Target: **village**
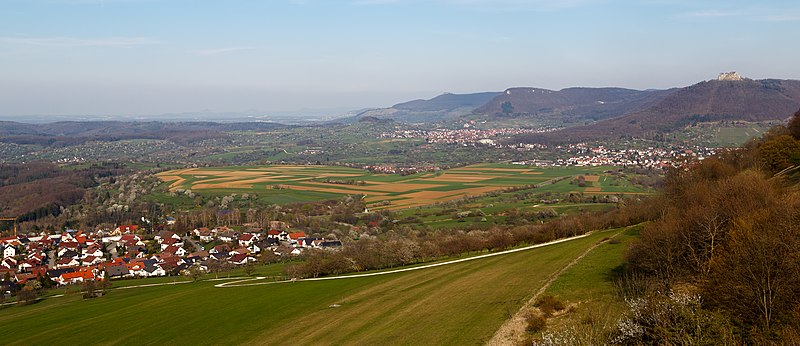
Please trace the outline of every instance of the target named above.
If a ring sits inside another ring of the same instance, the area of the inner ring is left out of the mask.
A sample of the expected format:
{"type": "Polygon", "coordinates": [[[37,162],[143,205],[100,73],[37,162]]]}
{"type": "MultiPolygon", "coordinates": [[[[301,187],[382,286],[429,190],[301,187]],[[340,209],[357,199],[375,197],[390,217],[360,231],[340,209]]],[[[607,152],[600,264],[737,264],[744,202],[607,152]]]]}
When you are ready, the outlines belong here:
{"type": "Polygon", "coordinates": [[[0,276],[3,280],[3,294],[32,280],[47,281],[59,286],[81,284],[87,281],[181,275],[191,275],[192,271],[203,273],[227,270],[257,262],[260,257],[287,258],[300,255],[307,249],[318,249],[333,250],[341,248],[341,241],[308,236],[304,231],[290,232],[283,222],[273,222],[275,227],[265,232],[262,228],[247,228],[240,231],[224,226],[212,228],[199,228],[178,233],[164,230],[153,235],[136,225],[123,225],[108,231],[101,230],[86,232],[79,230],[66,230],[60,233],[42,232],[34,236],[19,235],[2,238],[0,249],[2,256],[0,263],[0,276]]]}

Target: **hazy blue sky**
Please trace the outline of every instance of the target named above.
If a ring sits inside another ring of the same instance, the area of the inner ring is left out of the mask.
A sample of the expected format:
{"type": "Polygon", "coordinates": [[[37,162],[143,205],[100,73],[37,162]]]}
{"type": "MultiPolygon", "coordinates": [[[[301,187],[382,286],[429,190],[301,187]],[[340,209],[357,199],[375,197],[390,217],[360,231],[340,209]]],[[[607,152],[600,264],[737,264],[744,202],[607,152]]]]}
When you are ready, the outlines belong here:
{"type": "Polygon", "coordinates": [[[414,98],[429,98],[444,92],[498,91],[519,85],[558,89],[570,86],[617,86],[641,89],[683,86],[715,77],[718,72],[736,70],[748,77],[800,79],[800,5],[799,1],[605,0],[263,0],[0,0],[0,114],[152,114],[210,109],[215,111],[266,110],[339,107],[384,106],[414,98]]]}

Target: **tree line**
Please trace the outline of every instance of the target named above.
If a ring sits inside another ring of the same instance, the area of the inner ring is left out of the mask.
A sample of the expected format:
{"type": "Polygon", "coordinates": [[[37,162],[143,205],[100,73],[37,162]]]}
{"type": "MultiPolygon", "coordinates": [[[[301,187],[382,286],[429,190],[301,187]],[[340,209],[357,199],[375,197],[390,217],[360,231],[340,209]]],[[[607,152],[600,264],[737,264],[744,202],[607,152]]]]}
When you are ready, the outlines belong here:
{"type": "Polygon", "coordinates": [[[729,342],[740,344],[800,343],[800,192],[798,188],[800,159],[800,110],[786,126],[775,127],[759,139],[749,142],[742,148],[724,152],[714,157],[670,171],[666,177],[662,196],[652,202],[660,216],[646,226],[639,240],[632,245],[627,254],[627,277],[639,277],[651,305],[681,291],[702,297],[697,313],[681,317],[671,323],[647,330],[629,343],[640,343],[649,340],[718,340],[708,336],[724,334],[729,342]],[[716,321],[689,332],[678,327],[699,315],[711,316],[704,321],[716,321]]]}

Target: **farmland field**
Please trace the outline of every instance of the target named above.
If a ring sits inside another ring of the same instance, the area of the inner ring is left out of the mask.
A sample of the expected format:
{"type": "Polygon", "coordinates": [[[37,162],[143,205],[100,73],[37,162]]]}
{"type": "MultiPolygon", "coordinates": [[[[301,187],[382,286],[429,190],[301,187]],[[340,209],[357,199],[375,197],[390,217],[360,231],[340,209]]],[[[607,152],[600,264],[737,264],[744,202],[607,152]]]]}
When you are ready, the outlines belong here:
{"type": "Polygon", "coordinates": [[[270,198],[275,203],[300,201],[314,198],[327,199],[348,195],[364,195],[364,200],[369,208],[375,210],[412,208],[465,198],[516,187],[536,185],[579,175],[587,175],[587,186],[579,187],[562,180],[548,188],[564,192],[581,192],[593,194],[608,193],[637,193],[638,189],[610,184],[615,178],[605,175],[603,167],[538,168],[506,164],[480,164],[432,173],[420,173],[406,176],[375,174],[359,169],[329,166],[257,166],[235,167],[193,168],[175,170],[159,173],[158,177],[167,184],[170,191],[181,189],[210,194],[253,193],[270,198]]]}
{"type": "Polygon", "coordinates": [[[304,282],[245,287],[215,288],[213,281],[120,290],[113,290],[100,299],[83,300],[78,294],[46,299],[30,306],[10,306],[0,309],[0,335],[15,335],[4,344],[372,344],[458,345],[483,343],[488,340],[505,320],[519,309],[551,276],[599,241],[621,231],[611,230],[563,243],[504,255],[416,271],[378,276],[326,281],[304,282]]]}

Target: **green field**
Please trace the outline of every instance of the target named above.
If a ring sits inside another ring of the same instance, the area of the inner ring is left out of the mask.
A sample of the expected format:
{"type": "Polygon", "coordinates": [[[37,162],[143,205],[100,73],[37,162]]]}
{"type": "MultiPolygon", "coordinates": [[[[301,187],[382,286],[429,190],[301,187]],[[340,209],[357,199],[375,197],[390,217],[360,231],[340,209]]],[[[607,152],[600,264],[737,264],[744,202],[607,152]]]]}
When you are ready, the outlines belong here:
{"type": "Polygon", "coordinates": [[[486,342],[505,320],[512,315],[555,273],[600,240],[622,231],[615,230],[596,233],[584,238],[540,248],[461,263],[409,272],[370,277],[314,282],[302,282],[246,287],[214,288],[211,281],[154,287],[114,290],[103,297],[85,301],[77,294],[47,299],[29,306],[11,306],[0,309],[0,335],[5,335],[3,344],[280,344],[411,344],[415,345],[476,344],[486,342]]]}
{"type": "MultiPolygon", "coordinates": [[[[431,173],[421,173],[405,176],[397,175],[375,174],[359,169],[331,166],[247,166],[180,169],[157,174],[170,191],[191,190],[196,193],[209,195],[254,194],[269,203],[284,204],[337,198],[346,195],[363,195],[367,206],[374,210],[386,209],[391,210],[412,208],[484,195],[488,193],[526,186],[539,186],[540,191],[569,192],[578,192],[590,194],[625,194],[642,192],[641,188],[634,187],[624,180],[604,173],[609,167],[588,167],[542,168],[505,164],[480,164],[431,173]],[[587,175],[587,186],[579,186],[570,182],[579,175],[587,175]]],[[[165,195],[158,198],[160,202],[179,203],[165,195]]]]}

